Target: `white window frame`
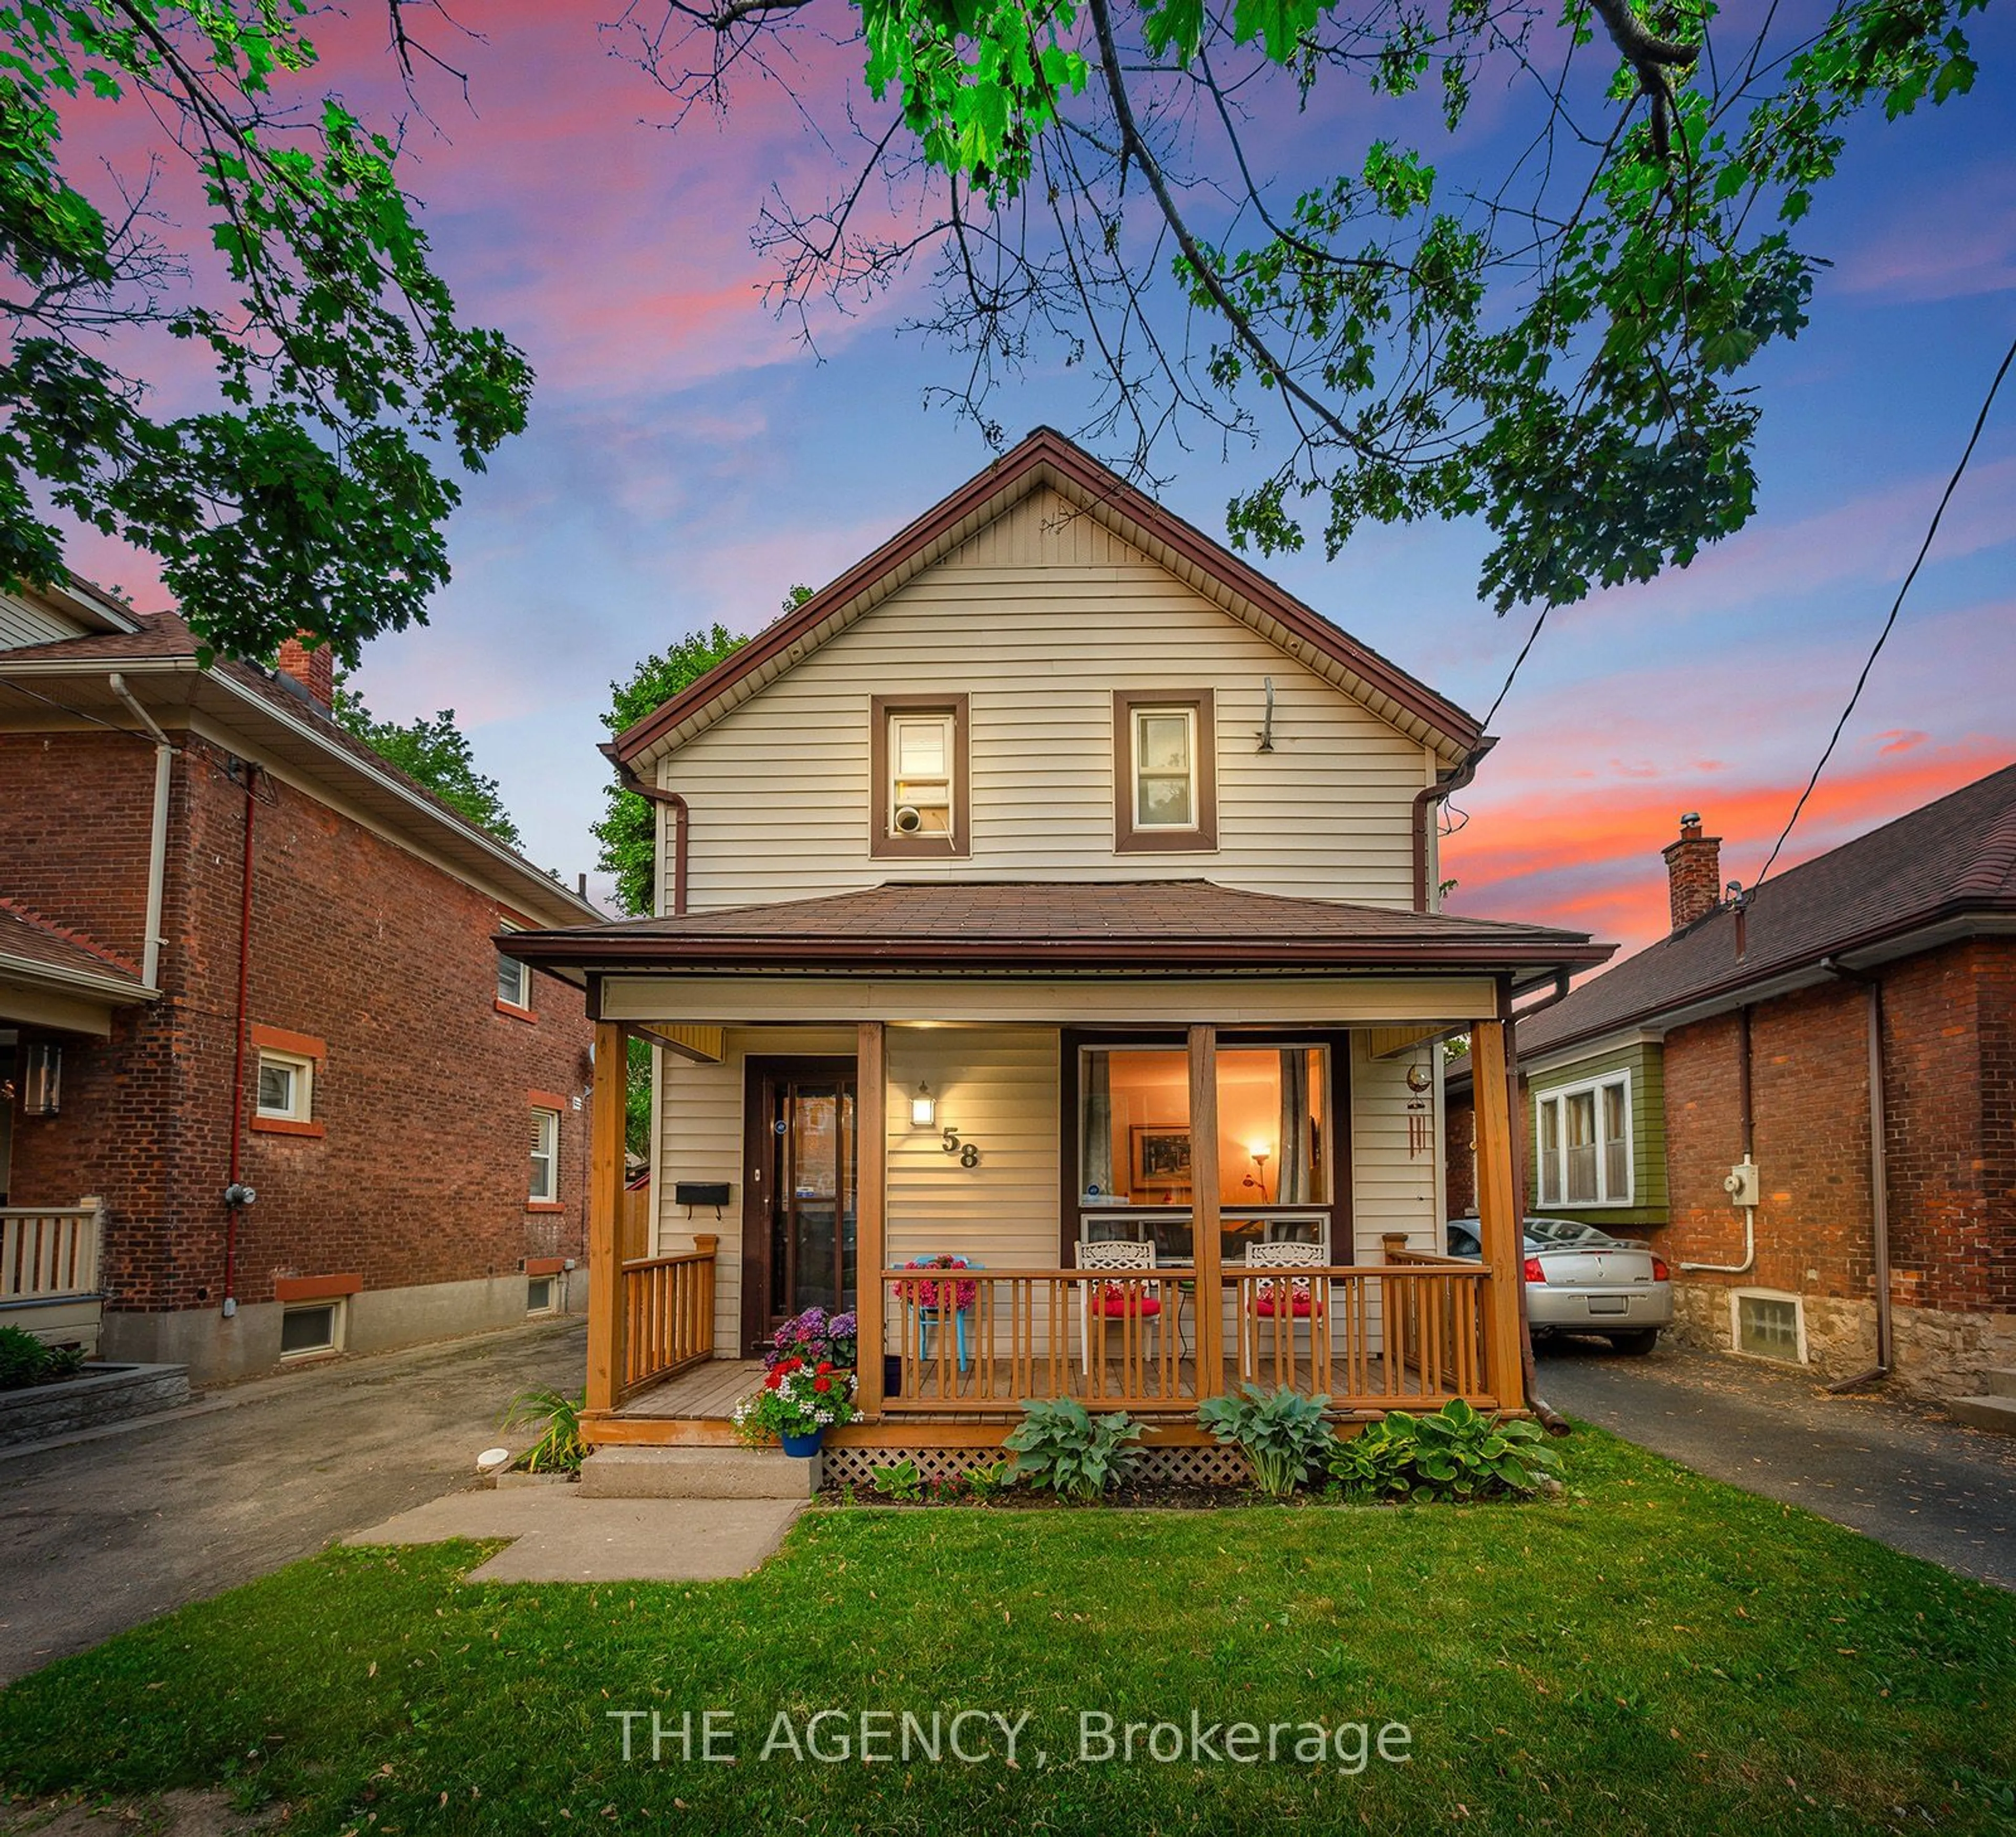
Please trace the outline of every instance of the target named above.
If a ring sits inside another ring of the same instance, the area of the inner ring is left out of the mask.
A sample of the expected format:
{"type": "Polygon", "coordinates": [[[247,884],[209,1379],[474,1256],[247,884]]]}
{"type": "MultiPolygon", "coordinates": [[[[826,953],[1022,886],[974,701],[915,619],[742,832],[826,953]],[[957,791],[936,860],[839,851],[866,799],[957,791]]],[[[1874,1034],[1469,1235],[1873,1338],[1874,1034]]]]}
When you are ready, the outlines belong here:
{"type": "Polygon", "coordinates": [[[1549,1086],[1534,1093],[1535,1187],[1537,1207],[1576,1211],[1629,1208],[1636,1204],[1635,1092],[1629,1070],[1607,1072],[1573,1083],[1549,1086]],[[1568,1099],[1584,1095],[1592,1096],[1596,1118],[1596,1161],[1598,1197],[1590,1200],[1572,1200],[1566,1198],[1566,1105],[1568,1099]],[[1621,1084],[1623,1090],[1625,1190],[1621,1197],[1608,1192],[1607,1162],[1602,1133],[1603,1093],[1621,1084]],[[1549,1166],[1545,1134],[1551,1106],[1553,1121],[1553,1167],[1559,1187],[1550,1194],[1545,1185],[1549,1166]]]}
{"type": "MultiPolygon", "coordinates": [[[[526,1013],[531,1012],[532,973],[531,967],[499,949],[497,953],[498,974],[496,999],[506,1005],[526,1013]],[[504,994],[502,972],[507,964],[517,969],[519,996],[515,998],[504,994]]],[[[506,926],[506,930],[515,931],[520,928],[506,926]]]]}
{"type": "Polygon", "coordinates": [[[312,1121],[315,1061],[310,1056],[261,1046],[257,1050],[254,1087],[256,1116],[264,1119],[305,1123],[312,1121]],[[286,1107],[275,1108],[267,1105],[261,1088],[264,1071],[269,1066],[286,1069],[291,1074],[290,1101],[286,1107]]]}
{"type": "Polygon", "coordinates": [[[1745,1299],[1787,1303],[1793,1307],[1795,1326],[1797,1363],[1802,1367],[1809,1363],[1806,1320],[1802,1295],[1755,1287],[1743,1287],[1730,1291],[1730,1349],[1735,1354],[1771,1365],[1784,1367],[1788,1362],[1767,1354],[1744,1350],[1742,1342],[1741,1304],[1745,1299]]]}
{"type": "Polygon", "coordinates": [[[958,843],[958,718],[955,710],[894,709],[887,711],[884,748],[888,781],[884,787],[886,834],[891,837],[958,843]],[[938,777],[915,776],[906,778],[902,769],[902,730],[908,726],[927,726],[937,728],[941,734],[944,770],[938,777]],[[897,812],[904,807],[942,808],[946,827],[943,830],[903,831],[898,827],[897,812]],[[905,786],[942,785],[942,801],[926,805],[900,795],[901,787],[905,786]]]}
{"type": "Polygon", "coordinates": [[[339,1296],[283,1305],[283,1322],[289,1314],[328,1310],[330,1318],[330,1337],[327,1342],[313,1346],[280,1351],[280,1361],[286,1363],[332,1356],[344,1351],[347,1331],[347,1298],[339,1296]]]}
{"type": "Polygon", "coordinates": [[[1132,775],[1131,829],[1135,834],[1163,834],[1196,833],[1201,830],[1201,787],[1200,778],[1198,708],[1193,703],[1172,703],[1165,704],[1138,704],[1131,705],[1130,761],[1132,775]],[[1185,822],[1174,823],[1144,820],[1142,816],[1141,789],[1143,776],[1162,780],[1176,776],[1168,773],[1144,773],[1143,724],[1147,720],[1180,717],[1185,723],[1188,762],[1189,817],[1185,822]]]}
{"type": "Polygon", "coordinates": [[[563,1291],[560,1285],[565,1278],[557,1273],[550,1273],[544,1275],[527,1277],[527,1315],[535,1317],[556,1314],[561,1311],[561,1302],[563,1291]],[[546,1286],[546,1301],[543,1306],[532,1306],[531,1292],[532,1286],[542,1283],[546,1286]]]}
{"type": "Polygon", "coordinates": [[[527,1204],[552,1204],[559,1200],[560,1111],[535,1104],[530,1109],[539,1136],[530,1154],[534,1172],[527,1204]],[[545,1173],[545,1190],[539,1190],[537,1176],[542,1162],[545,1173]]]}

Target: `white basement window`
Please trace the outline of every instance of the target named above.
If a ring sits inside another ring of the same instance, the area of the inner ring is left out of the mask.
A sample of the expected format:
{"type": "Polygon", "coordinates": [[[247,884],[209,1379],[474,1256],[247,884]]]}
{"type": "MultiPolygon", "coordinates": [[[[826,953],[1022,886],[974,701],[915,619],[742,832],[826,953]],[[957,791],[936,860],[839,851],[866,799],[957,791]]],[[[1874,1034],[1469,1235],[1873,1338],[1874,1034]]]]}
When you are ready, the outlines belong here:
{"type": "Polygon", "coordinates": [[[341,1349],[344,1303],[338,1299],[288,1306],[283,1312],[281,1327],[281,1356],[283,1360],[337,1352],[341,1349]]]}
{"type": "Polygon", "coordinates": [[[1802,1306],[1797,1296],[1739,1291],[1732,1296],[1733,1338],[1737,1349],[1744,1354],[1790,1363],[1805,1362],[1802,1306]]]}

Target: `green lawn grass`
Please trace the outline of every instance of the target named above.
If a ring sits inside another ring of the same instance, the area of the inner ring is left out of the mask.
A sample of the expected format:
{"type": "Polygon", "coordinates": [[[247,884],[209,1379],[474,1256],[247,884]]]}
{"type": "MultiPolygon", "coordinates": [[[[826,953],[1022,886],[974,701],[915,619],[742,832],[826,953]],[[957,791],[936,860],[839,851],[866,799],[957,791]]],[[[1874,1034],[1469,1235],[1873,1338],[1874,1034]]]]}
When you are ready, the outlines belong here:
{"type": "Polygon", "coordinates": [[[2016,1600],[1585,1430],[1569,1446],[1569,1497],[1535,1506],[1353,1510],[1255,1507],[1201,1512],[837,1511],[808,1515],[779,1557],[747,1581],[688,1587],[469,1585],[474,1546],[332,1551],[47,1669],[0,1696],[0,1775],[15,1792],[123,1796],[182,1785],[285,1801],[290,1831],[391,1837],[485,1831],[1269,1832],[1287,1829],[1661,1832],[2008,1831],[2016,1817],[2016,1600]],[[1193,1707],[1210,1723],[1406,1724],[1412,1758],[1351,1774],[1286,1759],[1094,1765],[1076,1758],[1078,1712],[1186,1724],[1193,1707]],[[759,1760],[776,1713],[1028,1711],[1017,1766],[759,1760]],[[736,1763],[650,1763],[646,1724],[626,1764],[614,1711],[715,1709],[736,1715],[736,1763]]]}

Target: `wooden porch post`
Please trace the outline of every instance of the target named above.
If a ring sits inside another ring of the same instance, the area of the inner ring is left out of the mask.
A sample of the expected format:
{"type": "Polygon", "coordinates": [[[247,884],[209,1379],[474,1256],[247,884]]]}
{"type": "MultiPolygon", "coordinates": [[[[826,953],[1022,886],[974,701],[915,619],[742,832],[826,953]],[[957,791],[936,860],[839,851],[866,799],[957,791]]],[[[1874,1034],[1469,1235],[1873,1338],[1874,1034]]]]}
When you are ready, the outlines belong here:
{"type": "Polygon", "coordinates": [[[621,1229],[624,1209],[627,1069],[627,1030],[619,1023],[598,1021],[595,1028],[593,1084],[591,1099],[588,1266],[589,1285],[585,1407],[591,1412],[614,1410],[622,1389],[625,1359],[621,1229]]]}
{"type": "Polygon", "coordinates": [[[1501,1408],[1521,1408],[1525,1403],[1521,1351],[1521,1313],[1523,1273],[1522,1198],[1515,1183],[1515,1157],[1507,1081],[1504,1022],[1478,1021],[1472,1029],[1471,1050],[1480,1232],[1484,1262],[1489,1272],[1486,1355],[1488,1380],[1501,1408]]]}
{"type": "Polygon", "coordinates": [[[1188,1033],[1193,1260],[1196,1275],[1197,1391],[1200,1399],[1219,1394],[1222,1384],[1223,1290],[1222,1281],[1215,1026],[1207,1024],[1190,1025],[1188,1033]]]}
{"type": "Polygon", "coordinates": [[[858,1331],[856,1407],[862,1417],[871,1420],[879,1416],[883,1406],[884,1288],[881,1276],[886,1255],[887,1079],[885,1023],[865,1020],[858,1026],[856,1122],[858,1166],[856,1173],[857,1259],[855,1307],[858,1331]]]}

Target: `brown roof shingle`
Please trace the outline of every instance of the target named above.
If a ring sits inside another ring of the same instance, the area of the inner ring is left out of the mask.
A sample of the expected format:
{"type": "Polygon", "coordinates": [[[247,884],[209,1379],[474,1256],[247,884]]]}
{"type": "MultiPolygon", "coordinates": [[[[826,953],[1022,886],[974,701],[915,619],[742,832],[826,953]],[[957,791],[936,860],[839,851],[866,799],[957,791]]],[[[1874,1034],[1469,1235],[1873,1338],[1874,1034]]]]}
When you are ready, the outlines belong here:
{"type": "Polygon", "coordinates": [[[82,934],[49,920],[9,898],[0,896],[0,958],[27,964],[63,975],[88,975],[95,978],[130,980],[136,989],[141,986],[139,967],[82,934]]]}
{"type": "Polygon", "coordinates": [[[1767,881],[1750,895],[1743,918],[1744,954],[1737,957],[1736,913],[1725,906],[1575,989],[1566,999],[1519,1027],[1521,1056],[1553,1049],[1736,991],[1937,923],[1974,914],[2016,915],[2016,765],[2011,765],[1767,881]]]}
{"type": "Polygon", "coordinates": [[[552,967],[761,967],[1025,968],[1094,967],[1135,969],[1348,967],[1532,971],[1600,963],[1612,947],[1592,943],[1584,933],[1232,889],[1201,879],[1117,881],[975,881],[889,883],[858,891],[761,906],[509,935],[510,953],[552,967]]]}

